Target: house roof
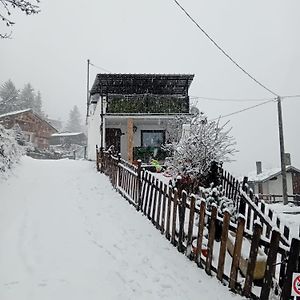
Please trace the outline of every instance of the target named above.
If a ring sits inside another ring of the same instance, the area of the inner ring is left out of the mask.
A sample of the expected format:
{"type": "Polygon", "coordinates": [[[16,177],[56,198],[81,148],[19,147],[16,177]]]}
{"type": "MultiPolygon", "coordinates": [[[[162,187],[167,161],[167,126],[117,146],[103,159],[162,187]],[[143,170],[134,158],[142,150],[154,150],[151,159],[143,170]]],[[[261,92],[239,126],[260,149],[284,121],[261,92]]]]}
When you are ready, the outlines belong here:
{"type": "MultiPolygon", "coordinates": [[[[268,181],[268,180],[281,174],[281,168],[273,168],[275,169],[270,169],[266,170],[259,174],[256,174],[256,172],[252,172],[248,174],[248,181],[255,182],[263,182],[268,181]]],[[[293,166],[289,165],[290,166],[286,166],[286,171],[289,172],[295,172],[300,173],[300,170],[293,166]]]]}
{"type": "Polygon", "coordinates": [[[84,135],[84,133],[80,132],[65,132],[61,133],[55,133],[50,136],[55,137],[62,137],[73,136],[77,136],[84,135]]]}
{"type": "Polygon", "coordinates": [[[43,122],[45,122],[47,125],[55,130],[55,132],[59,131],[48,122],[41,117],[31,109],[29,108],[30,109],[18,110],[20,111],[15,111],[0,115],[0,119],[2,119],[8,117],[14,116],[25,113],[29,112],[31,113],[37,118],[43,122]]]}
{"type": "Polygon", "coordinates": [[[194,77],[192,74],[97,74],[97,75],[91,90],[91,95],[97,94],[104,95],[111,94],[124,95],[143,94],[166,95],[177,95],[188,96],[188,89],[194,77]]]}

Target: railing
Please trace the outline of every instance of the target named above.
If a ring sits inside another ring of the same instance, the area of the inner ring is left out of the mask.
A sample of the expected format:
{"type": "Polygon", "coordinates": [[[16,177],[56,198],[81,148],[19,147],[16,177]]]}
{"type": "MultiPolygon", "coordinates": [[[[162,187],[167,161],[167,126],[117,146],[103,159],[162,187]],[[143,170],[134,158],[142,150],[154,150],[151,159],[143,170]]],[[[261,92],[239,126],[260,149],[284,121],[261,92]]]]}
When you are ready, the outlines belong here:
{"type": "Polygon", "coordinates": [[[239,210],[245,208],[246,219],[242,214],[238,218],[237,223],[231,222],[231,214],[226,210],[222,216],[215,205],[209,212],[204,201],[198,200],[195,196],[184,191],[180,192],[172,187],[165,184],[148,171],[142,170],[140,164],[136,167],[124,161],[119,157],[114,157],[110,153],[97,151],[97,168],[109,177],[113,185],[123,196],[149,219],[153,224],[177,249],[200,267],[205,269],[207,274],[216,276],[223,284],[228,285],[232,291],[253,299],[269,299],[271,292],[276,294],[284,300],[290,298],[292,273],[298,271],[300,246],[300,240],[293,239],[289,248],[281,233],[277,230],[268,226],[272,221],[262,213],[262,208],[258,208],[250,191],[235,192],[241,185],[235,180],[229,179],[227,183],[223,183],[228,193],[239,200],[239,210]],[[248,214],[249,210],[253,215],[258,214],[250,222],[251,226],[248,226],[248,214]],[[262,286],[256,286],[256,279],[260,279],[262,286]],[[258,277],[257,272],[258,264],[262,269],[258,277]],[[230,247],[231,255],[226,252],[230,247]]]}

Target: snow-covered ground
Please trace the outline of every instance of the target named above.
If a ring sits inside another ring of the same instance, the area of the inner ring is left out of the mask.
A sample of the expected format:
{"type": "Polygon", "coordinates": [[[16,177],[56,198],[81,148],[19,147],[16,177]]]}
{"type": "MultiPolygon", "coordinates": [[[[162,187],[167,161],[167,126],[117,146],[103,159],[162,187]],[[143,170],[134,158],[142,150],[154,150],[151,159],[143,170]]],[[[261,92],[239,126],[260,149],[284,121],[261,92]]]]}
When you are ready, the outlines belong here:
{"type": "Polygon", "coordinates": [[[178,252],[153,226],[142,214],[138,212],[113,190],[107,178],[103,175],[96,173],[93,162],[65,160],[55,161],[43,161],[25,157],[8,180],[0,180],[0,299],[7,300],[50,300],[136,299],[234,299],[243,299],[233,294],[215,279],[207,276],[205,272],[178,252]]]}

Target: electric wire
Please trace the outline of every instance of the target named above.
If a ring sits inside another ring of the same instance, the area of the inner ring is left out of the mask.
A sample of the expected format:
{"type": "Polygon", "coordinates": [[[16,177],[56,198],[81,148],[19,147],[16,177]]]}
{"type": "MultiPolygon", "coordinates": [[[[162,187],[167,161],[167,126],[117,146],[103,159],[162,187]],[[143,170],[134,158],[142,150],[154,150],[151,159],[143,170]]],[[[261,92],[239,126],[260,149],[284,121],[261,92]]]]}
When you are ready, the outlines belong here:
{"type": "Polygon", "coordinates": [[[112,72],[102,67],[96,65],[90,62],[89,64],[92,66],[105,72],[112,73],[112,72]]]}
{"type": "Polygon", "coordinates": [[[237,114],[241,113],[248,110],[261,106],[271,102],[275,102],[276,100],[277,99],[273,99],[271,100],[265,101],[265,102],[254,105],[237,111],[224,115],[222,115],[216,118],[209,120],[212,121],[218,120],[220,119],[231,116],[237,114]]]}
{"type": "Polygon", "coordinates": [[[177,0],[173,0],[177,5],[186,15],[202,32],[224,55],[235,65],[245,74],[249,77],[260,86],[275,96],[279,96],[278,94],[274,92],[259,81],[255,78],[249,73],[236,61],[224,50],[219,45],[194,19],[192,17],[183,7],[177,0]]]}
{"type": "Polygon", "coordinates": [[[262,102],[267,100],[271,100],[274,98],[263,98],[255,99],[239,98],[241,99],[235,98],[237,99],[229,98],[217,98],[213,97],[195,96],[190,96],[190,99],[194,100],[204,100],[211,101],[228,102],[262,102]]]}

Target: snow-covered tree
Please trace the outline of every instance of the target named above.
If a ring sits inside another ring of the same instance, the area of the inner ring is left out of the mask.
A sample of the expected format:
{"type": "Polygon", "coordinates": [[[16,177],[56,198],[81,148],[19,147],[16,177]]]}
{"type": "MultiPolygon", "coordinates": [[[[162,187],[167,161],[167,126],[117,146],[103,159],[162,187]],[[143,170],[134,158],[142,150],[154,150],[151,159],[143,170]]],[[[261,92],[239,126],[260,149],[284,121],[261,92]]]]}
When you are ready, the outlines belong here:
{"type": "Polygon", "coordinates": [[[36,95],[34,97],[33,110],[38,114],[41,116],[45,115],[44,114],[42,110],[42,100],[40,91],[38,91],[36,95]]]}
{"type": "Polygon", "coordinates": [[[26,148],[20,144],[21,138],[19,134],[17,129],[9,129],[11,130],[5,129],[1,124],[0,126],[0,173],[5,172],[9,169],[11,169],[14,164],[18,162],[21,156],[25,154],[26,148]],[[18,141],[19,138],[19,143],[18,141]]]}
{"type": "Polygon", "coordinates": [[[18,104],[19,106],[18,100],[19,92],[16,88],[13,82],[9,79],[9,80],[2,84],[0,88],[0,114],[2,114],[13,111],[18,110],[18,104]]]}
{"type": "Polygon", "coordinates": [[[35,99],[35,95],[34,90],[30,83],[27,83],[21,91],[20,95],[19,96],[19,106],[21,109],[25,109],[29,108],[34,109],[35,99]]]}
{"type": "Polygon", "coordinates": [[[192,118],[189,124],[185,125],[186,130],[182,130],[182,135],[179,142],[173,142],[165,146],[165,149],[170,151],[172,154],[170,158],[166,162],[169,168],[176,174],[198,178],[208,173],[212,162],[226,162],[231,160],[232,155],[236,152],[235,147],[235,142],[233,137],[229,135],[231,129],[227,129],[225,128],[228,122],[222,125],[221,126],[219,120],[215,121],[208,121],[206,116],[202,113],[199,113],[192,118]]]}
{"type": "Polygon", "coordinates": [[[81,118],[81,116],[78,107],[77,108],[76,104],[70,112],[69,115],[69,119],[66,126],[65,130],[71,132],[80,132],[82,131],[81,118]]]}
{"type": "MultiPolygon", "coordinates": [[[[40,12],[38,4],[40,0],[31,1],[31,0],[1,0],[0,3],[0,17],[2,21],[6,26],[6,27],[10,27],[16,24],[12,21],[11,17],[12,13],[12,9],[17,9],[23,12],[27,15],[30,15],[35,14],[40,12]]],[[[1,34],[0,32],[0,38],[9,38],[11,34],[11,33],[7,34],[9,33],[2,32],[1,34]]]]}

